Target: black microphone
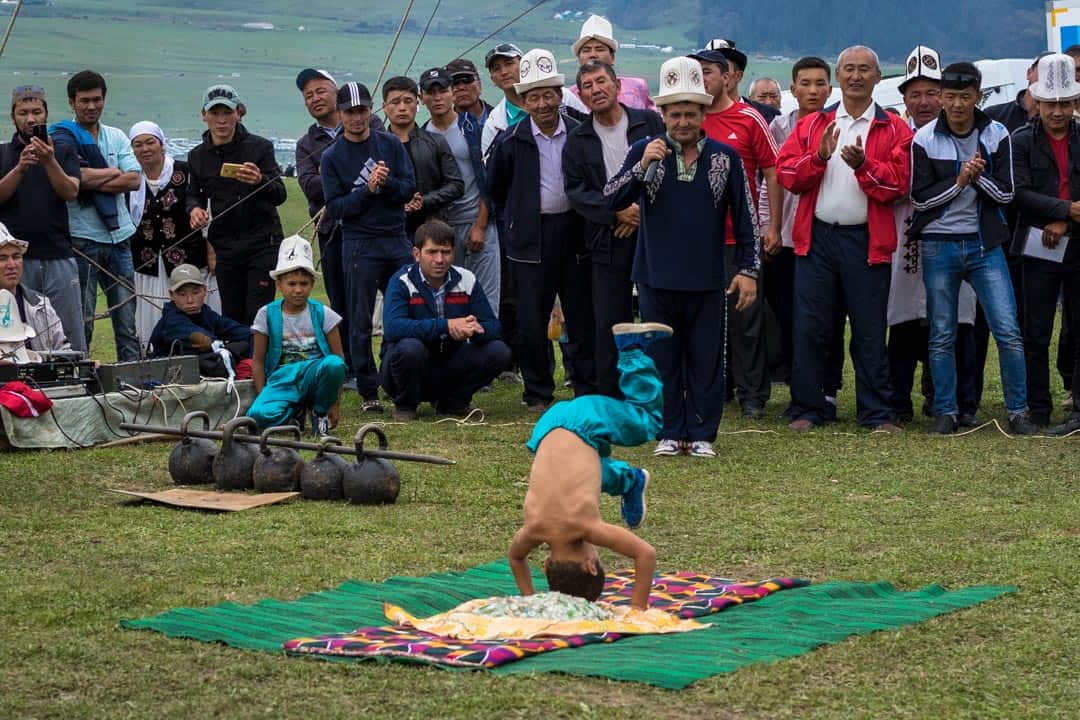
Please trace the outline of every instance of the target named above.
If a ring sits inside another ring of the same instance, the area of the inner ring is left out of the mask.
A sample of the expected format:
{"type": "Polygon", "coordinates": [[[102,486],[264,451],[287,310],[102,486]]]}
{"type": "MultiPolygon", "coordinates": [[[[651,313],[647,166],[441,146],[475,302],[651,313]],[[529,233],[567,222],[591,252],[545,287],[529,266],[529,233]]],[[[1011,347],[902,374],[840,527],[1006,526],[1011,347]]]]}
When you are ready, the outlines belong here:
{"type": "MultiPolygon", "coordinates": [[[[646,169],[644,180],[645,183],[651,183],[654,181],[662,160],[657,159],[650,162],[646,169]]],[[[665,135],[664,139],[665,143],[674,153],[678,149],[674,147],[671,142],[665,135]]]]}

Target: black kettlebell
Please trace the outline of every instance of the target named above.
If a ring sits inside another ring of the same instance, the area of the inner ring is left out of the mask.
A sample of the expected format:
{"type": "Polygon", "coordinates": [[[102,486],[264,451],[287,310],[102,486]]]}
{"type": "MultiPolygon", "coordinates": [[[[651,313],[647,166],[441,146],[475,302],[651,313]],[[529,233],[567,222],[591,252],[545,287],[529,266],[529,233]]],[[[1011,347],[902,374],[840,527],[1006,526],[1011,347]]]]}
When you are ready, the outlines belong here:
{"type": "Polygon", "coordinates": [[[208,439],[190,437],[187,433],[190,422],[197,417],[203,420],[204,430],[210,430],[210,419],[207,413],[200,411],[194,411],[185,415],[180,424],[181,440],[173,449],[169,457],[168,466],[170,475],[176,484],[183,485],[209,484],[214,482],[212,466],[218,450],[214,442],[208,439]]]}
{"type": "Polygon", "coordinates": [[[379,438],[379,448],[384,450],[388,448],[386,435],[379,427],[369,424],[360,428],[355,438],[355,445],[357,453],[357,462],[346,467],[343,477],[343,493],[353,504],[391,504],[395,502],[400,491],[400,477],[395,467],[390,461],[365,455],[363,448],[364,437],[371,432],[379,438]]]}
{"type": "Polygon", "coordinates": [[[255,445],[233,441],[233,434],[239,428],[245,428],[250,435],[257,431],[257,424],[252,418],[243,416],[227,422],[223,428],[222,444],[212,465],[214,481],[220,490],[241,490],[253,488],[252,470],[259,453],[255,445]]]}
{"type": "Polygon", "coordinates": [[[294,426],[278,426],[265,429],[260,437],[260,450],[252,471],[254,487],[258,492],[290,492],[298,489],[300,477],[305,462],[298,452],[290,448],[278,447],[271,448],[267,443],[268,438],[275,433],[287,432],[295,434],[297,442],[302,439],[300,428],[294,426]]]}
{"type": "Polygon", "coordinates": [[[326,447],[331,444],[342,445],[341,441],[335,437],[327,436],[320,441],[320,449],[312,460],[304,465],[301,475],[300,487],[303,498],[313,500],[343,500],[343,476],[348,463],[341,455],[324,451],[326,447]]]}

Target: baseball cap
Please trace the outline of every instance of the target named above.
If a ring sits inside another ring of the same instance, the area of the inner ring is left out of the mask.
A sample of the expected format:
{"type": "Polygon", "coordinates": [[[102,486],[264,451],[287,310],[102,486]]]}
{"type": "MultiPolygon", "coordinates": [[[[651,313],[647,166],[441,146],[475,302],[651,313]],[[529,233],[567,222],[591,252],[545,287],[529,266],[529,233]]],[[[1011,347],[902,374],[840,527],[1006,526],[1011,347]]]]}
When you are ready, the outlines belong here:
{"type": "Polygon", "coordinates": [[[21,85],[14,88],[12,92],[12,106],[21,101],[31,99],[37,99],[45,101],[45,91],[43,87],[39,85],[21,85]]]}
{"type": "Polygon", "coordinates": [[[202,108],[205,112],[218,105],[223,105],[235,110],[241,103],[239,96],[236,90],[231,86],[222,84],[209,87],[205,92],[202,108]]]}
{"type": "Polygon", "coordinates": [[[298,73],[296,80],[296,87],[302,92],[307,83],[313,79],[325,79],[337,86],[336,81],[330,73],[322,69],[306,68],[298,73]]]}
{"type": "Polygon", "coordinates": [[[339,110],[346,110],[358,107],[373,107],[373,102],[370,92],[364,84],[357,82],[347,82],[338,89],[337,96],[337,102],[339,110]]]}
{"type": "Polygon", "coordinates": [[[169,276],[169,291],[174,292],[184,285],[192,284],[202,286],[206,285],[202,272],[193,265],[185,263],[175,267],[169,276]]]}
{"type": "Polygon", "coordinates": [[[516,58],[523,57],[524,53],[517,46],[512,43],[501,43],[492,48],[485,56],[485,67],[489,68],[493,59],[497,57],[516,58]]]}
{"type": "Polygon", "coordinates": [[[445,67],[446,72],[449,74],[452,80],[464,79],[467,75],[470,80],[475,80],[479,79],[479,73],[474,63],[470,60],[463,58],[457,58],[448,63],[445,67]]]}
{"type": "Polygon", "coordinates": [[[1039,53],[1033,60],[1028,69],[1036,68],[1041,60],[1045,57],[1054,53],[1048,50],[1039,53]]]}
{"type": "Polygon", "coordinates": [[[437,85],[448,89],[452,84],[452,80],[450,75],[445,68],[438,67],[429,69],[423,72],[420,77],[419,84],[421,90],[427,91],[437,85]]]}
{"type": "Polygon", "coordinates": [[[721,67],[722,71],[727,73],[730,69],[730,65],[726,57],[720,51],[711,49],[703,49],[687,55],[688,57],[704,63],[716,64],[721,67]]]}
{"type": "Polygon", "coordinates": [[[706,44],[706,49],[720,52],[732,63],[740,70],[745,71],[748,60],[746,54],[736,49],[736,45],[734,41],[726,38],[715,38],[706,44]]]}

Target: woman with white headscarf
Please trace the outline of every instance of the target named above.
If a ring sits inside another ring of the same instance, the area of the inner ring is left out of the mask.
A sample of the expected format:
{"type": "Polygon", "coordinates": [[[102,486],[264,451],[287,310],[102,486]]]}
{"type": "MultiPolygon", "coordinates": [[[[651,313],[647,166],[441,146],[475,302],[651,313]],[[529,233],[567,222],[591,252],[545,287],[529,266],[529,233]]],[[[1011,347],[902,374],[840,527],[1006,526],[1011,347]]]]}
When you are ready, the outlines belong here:
{"type": "Polygon", "coordinates": [[[130,244],[135,270],[137,335],[144,347],[161,315],[162,306],[169,301],[168,276],[176,266],[187,263],[202,269],[207,282],[207,305],[220,313],[220,299],[212,270],[213,253],[202,233],[191,229],[185,203],[189,174],[187,163],[170,157],[166,151],[166,141],[162,129],[154,122],[144,121],[132,126],[129,135],[134,153],[142,169],[143,179],[139,189],[129,194],[130,213],[136,232],[130,244]]]}

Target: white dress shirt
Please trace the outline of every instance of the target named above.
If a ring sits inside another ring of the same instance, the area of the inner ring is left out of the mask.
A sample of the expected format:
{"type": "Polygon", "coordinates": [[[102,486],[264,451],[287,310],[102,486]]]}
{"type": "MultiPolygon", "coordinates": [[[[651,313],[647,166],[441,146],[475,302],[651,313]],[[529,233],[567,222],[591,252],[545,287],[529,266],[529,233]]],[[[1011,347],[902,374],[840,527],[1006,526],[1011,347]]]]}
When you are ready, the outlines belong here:
{"type": "Polygon", "coordinates": [[[829,160],[820,188],[815,209],[815,217],[824,222],[845,225],[866,224],[868,202],[865,194],[859,186],[853,170],[843,159],[840,151],[844,146],[856,144],[856,137],[860,137],[865,151],[868,130],[877,110],[877,104],[872,102],[859,118],[852,117],[841,101],[835,116],[836,127],[841,129],[836,149],[829,160]]]}
{"type": "Polygon", "coordinates": [[[560,114],[557,128],[552,136],[545,135],[532,119],[528,118],[534,139],[538,147],[540,174],[540,211],[542,215],[563,213],[570,210],[570,205],[565,191],[562,167],[562,153],[567,137],[565,122],[560,114]]]}

